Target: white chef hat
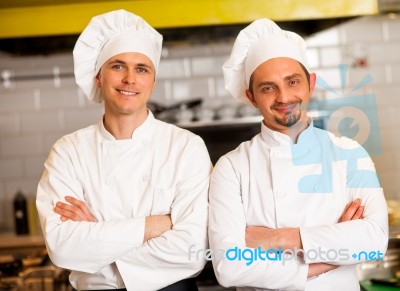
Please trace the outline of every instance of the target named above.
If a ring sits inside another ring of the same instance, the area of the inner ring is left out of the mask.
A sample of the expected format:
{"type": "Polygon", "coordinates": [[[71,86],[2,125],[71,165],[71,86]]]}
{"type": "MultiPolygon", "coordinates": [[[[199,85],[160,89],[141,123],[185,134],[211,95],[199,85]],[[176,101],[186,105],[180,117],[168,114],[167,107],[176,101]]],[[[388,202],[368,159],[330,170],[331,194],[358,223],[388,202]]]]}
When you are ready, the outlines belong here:
{"type": "Polygon", "coordinates": [[[245,94],[245,90],[249,88],[249,81],[252,74],[259,65],[270,59],[280,57],[288,57],[299,61],[308,71],[308,64],[306,54],[306,45],[302,37],[293,32],[283,30],[274,22],[266,18],[256,20],[242,30],[237,37],[232,49],[230,56],[223,66],[223,71],[225,83],[225,87],[232,96],[244,103],[250,103],[245,94]]]}
{"type": "Polygon", "coordinates": [[[74,71],[77,84],[82,90],[89,100],[100,103],[103,99],[100,89],[95,86],[95,78],[103,64],[110,58],[121,53],[132,52],[142,53],[148,57],[152,62],[157,73],[161,55],[162,43],[162,36],[141,17],[124,10],[117,10],[93,17],[78,39],[73,51],[74,63],[74,71]]]}

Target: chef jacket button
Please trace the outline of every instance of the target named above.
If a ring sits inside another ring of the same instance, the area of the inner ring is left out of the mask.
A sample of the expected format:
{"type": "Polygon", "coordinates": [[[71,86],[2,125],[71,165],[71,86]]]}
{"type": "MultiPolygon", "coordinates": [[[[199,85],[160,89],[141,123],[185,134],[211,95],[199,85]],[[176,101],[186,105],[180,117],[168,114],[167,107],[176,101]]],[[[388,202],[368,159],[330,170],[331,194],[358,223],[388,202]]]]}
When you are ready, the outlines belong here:
{"type": "Polygon", "coordinates": [[[147,182],[149,179],[149,175],[144,175],[142,178],[143,182],[147,182]]]}
{"type": "Polygon", "coordinates": [[[285,195],[284,192],[280,191],[277,191],[276,194],[277,197],[283,197],[285,195]]]}

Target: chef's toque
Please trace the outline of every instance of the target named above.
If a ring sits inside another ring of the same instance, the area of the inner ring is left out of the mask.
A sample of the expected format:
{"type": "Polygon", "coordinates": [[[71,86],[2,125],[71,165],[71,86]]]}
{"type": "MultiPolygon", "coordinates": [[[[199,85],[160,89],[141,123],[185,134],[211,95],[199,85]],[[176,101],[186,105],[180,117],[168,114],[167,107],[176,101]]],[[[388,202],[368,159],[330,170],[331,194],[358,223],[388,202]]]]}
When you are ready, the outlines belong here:
{"type": "Polygon", "coordinates": [[[266,18],[262,18],[255,21],[241,31],[237,37],[233,46],[230,56],[222,67],[225,81],[225,87],[230,94],[239,101],[245,103],[250,103],[245,94],[245,90],[249,88],[249,81],[252,74],[259,65],[270,59],[280,57],[286,57],[294,59],[300,62],[308,70],[308,64],[306,54],[306,44],[302,37],[293,32],[283,30],[274,22],[266,18]]]}
{"type": "Polygon", "coordinates": [[[157,73],[161,55],[162,43],[162,36],[141,17],[124,10],[117,10],[93,17],[78,39],[73,51],[74,65],[74,70],[76,82],[90,101],[99,103],[103,101],[100,89],[96,87],[95,78],[103,64],[112,57],[119,54],[129,52],[134,52],[143,54],[149,58],[152,62],[157,73]]]}

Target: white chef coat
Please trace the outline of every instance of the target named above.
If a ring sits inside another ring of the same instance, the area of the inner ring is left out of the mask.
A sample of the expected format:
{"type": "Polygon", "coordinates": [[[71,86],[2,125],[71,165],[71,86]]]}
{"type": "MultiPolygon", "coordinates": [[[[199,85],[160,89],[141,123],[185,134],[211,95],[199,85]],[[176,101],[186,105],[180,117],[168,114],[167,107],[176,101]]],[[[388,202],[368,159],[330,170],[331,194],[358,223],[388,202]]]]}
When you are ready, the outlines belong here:
{"type": "MultiPolygon", "coordinates": [[[[294,165],[292,161],[291,142],[289,136],[271,130],[262,123],[261,132],[250,141],[242,143],[238,148],[222,157],[216,164],[211,178],[209,198],[209,232],[210,248],[216,253],[236,247],[246,249],[245,236],[246,226],[263,226],[271,228],[299,227],[304,251],[310,252],[305,261],[297,256],[283,265],[282,261],[258,260],[247,266],[245,260],[228,260],[214,255],[213,264],[218,281],[225,286],[238,286],[237,290],[267,290],[352,291],[360,289],[354,266],[361,261],[350,257],[354,253],[375,251],[386,252],[388,237],[388,222],[386,202],[381,188],[346,188],[346,180],[360,186],[368,176],[356,175],[347,172],[346,161],[334,161],[332,165],[332,191],[328,193],[318,193],[318,184],[312,193],[300,193],[298,184],[301,178],[307,175],[321,174],[321,164],[312,164],[294,165]],[[337,223],[347,203],[360,197],[365,206],[364,219],[337,223]],[[313,262],[324,262],[342,266],[334,270],[307,280],[308,264],[313,262]],[[317,258],[314,254],[319,248],[330,253],[317,258]],[[339,249],[347,249],[347,256],[339,256],[339,249]]],[[[310,153],[330,150],[321,147],[321,141],[328,132],[315,128],[311,125],[301,133],[297,144],[310,153]]],[[[353,157],[358,170],[370,170],[375,176],[375,168],[367,153],[365,158],[353,157]]],[[[345,138],[338,138],[330,135],[336,144],[350,148],[355,142],[345,138]]]]}
{"type": "Polygon", "coordinates": [[[188,260],[188,247],[193,244],[199,245],[205,248],[208,244],[207,237],[208,193],[209,181],[212,165],[205,145],[202,139],[188,131],[155,119],[150,111],[148,117],[143,124],[134,131],[131,140],[117,140],[105,129],[102,121],[94,125],[65,136],[55,143],[45,164],[45,170],[38,186],[37,195],[37,206],[50,258],[58,266],[73,270],[70,277],[71,284],[77,289],[99,289],[126,288],[130,290],[156,290],[198,273],[204,266],[205,260],[188,260]],[[91,212],[96,218],[98,222],[77,222],[71,221],[61,222],[60,217],[53,210],[56,202],[63,201],[66,194],[85,201],[91,212]],[[143,244],[145,221],[145,216],[171,214],[173,229],[143,244]]]}

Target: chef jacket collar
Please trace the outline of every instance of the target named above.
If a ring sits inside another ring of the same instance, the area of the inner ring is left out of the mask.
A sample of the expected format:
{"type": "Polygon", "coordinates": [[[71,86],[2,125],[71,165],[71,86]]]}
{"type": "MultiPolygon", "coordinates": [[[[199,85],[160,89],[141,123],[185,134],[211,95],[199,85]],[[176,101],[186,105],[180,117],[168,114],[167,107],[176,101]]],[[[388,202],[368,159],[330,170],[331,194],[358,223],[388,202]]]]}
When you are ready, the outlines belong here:
{"type": "MultiPolygon", "coordinates": [[[[262,140],[266,143],[268,147],[288,147],[292,144],[291,139],[288,135],[272,130],[266,126],[262,121],[261,123],[261,136],[262,140]]],[[[313,120],[309,117],[309,125],[306,129],[301,132],[298,139],[298,143],[308,142],[313,134],[314,128],[313,124],[313,120]]]]}
{"type": "MultiPolygon", "coordinates": [[[[153,128],[155,118],[154,117],[153,113],[149,110],[148,111],[148,115],[146,119],[139,127],[135,129],[132,135],[132,140],[142,139],[145,137],[149,137],[150,133],[153,128]]],[[[113,141],[117,141],[115,138],[104,126],[103,117],[102,120],[98,124],[101,134],[105,140],[113,141]]]]}

